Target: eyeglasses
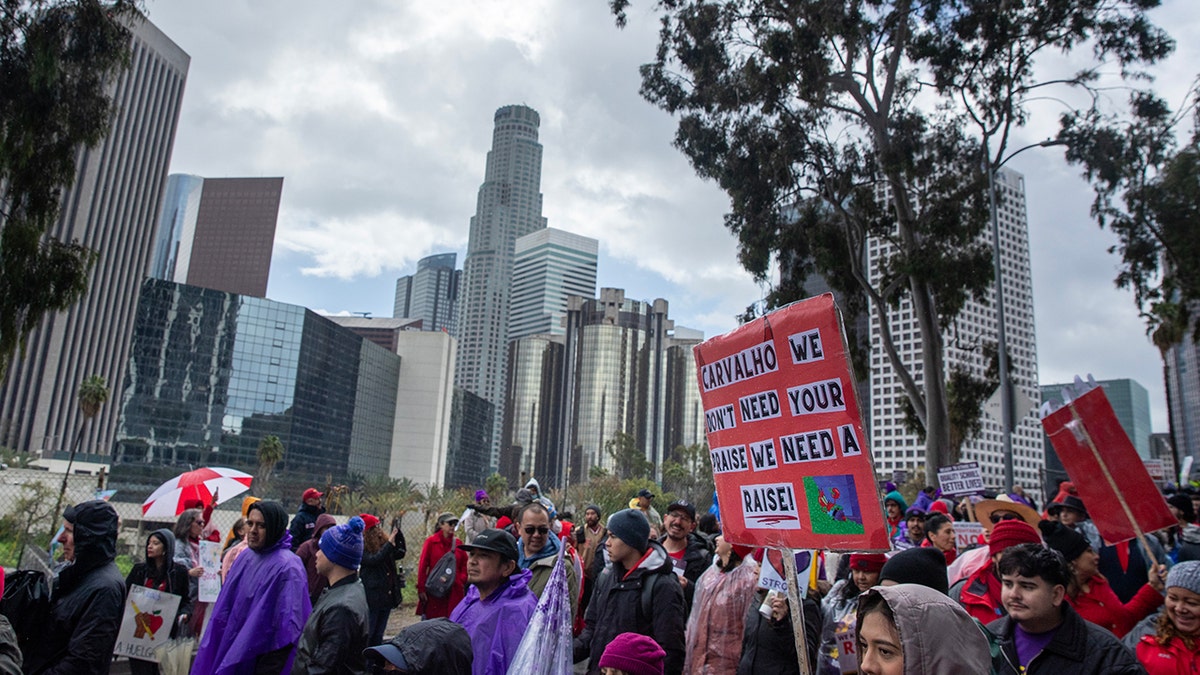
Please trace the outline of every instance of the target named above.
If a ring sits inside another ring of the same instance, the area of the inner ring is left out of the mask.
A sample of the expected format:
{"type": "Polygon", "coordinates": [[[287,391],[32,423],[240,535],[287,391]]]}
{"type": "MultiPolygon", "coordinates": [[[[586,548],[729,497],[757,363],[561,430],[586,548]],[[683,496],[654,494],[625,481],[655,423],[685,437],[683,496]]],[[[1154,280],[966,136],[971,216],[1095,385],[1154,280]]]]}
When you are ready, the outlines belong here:
{"type": "Polygon", "coordinates": [[[997,524],[1003,521],[1020,520],[1020,516],[1013,514],[1002,514],[994,513],[989,516],[989,518],[992,524],[997,524]]]}
{"type": "Polygon", "coordinates": [[[525,526],[523,530],[526,535],[533,535],[536,533],[541,535],[545,535],[549,533],[550,528],[546,526],[537,527],[531,526],[525,526]]]}

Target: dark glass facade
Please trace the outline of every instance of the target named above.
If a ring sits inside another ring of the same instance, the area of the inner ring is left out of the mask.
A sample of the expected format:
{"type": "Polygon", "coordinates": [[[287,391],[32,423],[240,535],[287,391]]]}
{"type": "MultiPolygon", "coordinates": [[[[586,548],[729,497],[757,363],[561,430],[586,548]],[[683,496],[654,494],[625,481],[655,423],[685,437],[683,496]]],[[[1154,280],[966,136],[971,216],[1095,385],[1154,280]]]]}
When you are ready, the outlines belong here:
{"type": "Polygon", "coordinates": [[[400,358],[303,307],[147,278],[142,287],[131,354],[120,398],[121,412],[114,452],[115,465],[220,465],[254,471],[259,440],[267,434],[281,438],[286,454],[275,472],[320,481],[388,472],[400,358]]]}
{"type": "Polygon", "coordinates": [[[487,400],[456,386],[453,392],[445,478],[445,488],[465,487],[478,489],[482,488],[489,471],[492,440],[491,436],[494,417],[494,406],[487,400]]]}

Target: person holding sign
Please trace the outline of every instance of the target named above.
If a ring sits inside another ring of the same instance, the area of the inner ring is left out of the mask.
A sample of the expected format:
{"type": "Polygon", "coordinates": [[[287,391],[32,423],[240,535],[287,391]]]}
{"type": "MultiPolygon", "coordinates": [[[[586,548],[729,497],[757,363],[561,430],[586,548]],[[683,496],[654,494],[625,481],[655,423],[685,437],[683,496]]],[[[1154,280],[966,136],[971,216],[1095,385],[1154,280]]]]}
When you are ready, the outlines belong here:
{"type": "Polygon", "coordinates": [[[855,627],[859,600],[861,594],[879,583],[880,574],[887,560],[884,554],[853,553],[849,556],[850,578],[839,581],[833,586],[822,602],[824,620],[822,634],[822,658],[826,669],[842,673],[855,673],[859,669],[855,651],[855,627]]]}
{"type": "MultiPolygon", "coordinates": [[[[191,612],[192,604],[189,593],[189,576],[187,566],[174,560],[176,541],[172,532],[166,528],[153,531],[147,539],[145,547],[145,561],[134,565],[125,581],[127,591],[134,586],[141,586],[179,596],[179,606],[174,623],[170,630],[170,637],[177,637],[179,625],[186,623],[191,612]]],[[[130,658],[130,672],[134,675],[155,675],[159,672],[157,662],[130,658]]]]}

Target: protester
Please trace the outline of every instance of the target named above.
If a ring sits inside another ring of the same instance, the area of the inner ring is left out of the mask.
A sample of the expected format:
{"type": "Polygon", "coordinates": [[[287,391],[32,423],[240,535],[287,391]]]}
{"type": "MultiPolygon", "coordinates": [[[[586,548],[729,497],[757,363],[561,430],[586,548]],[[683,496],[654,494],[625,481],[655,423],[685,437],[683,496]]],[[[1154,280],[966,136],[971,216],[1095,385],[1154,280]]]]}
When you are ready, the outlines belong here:
{"type": "MultiPolygon", "coordinates": [[[[18,642],[18,638],[10,622],[6,616],[0,614],[0,675],[22,675],[22,655],[18,642]]],[[[2,587],[0,587],[0,595],[2,595],[2,587]]],[[[0,570],[0,577],[4,576],[0,570]]]]}
{"type": "Polygon", "coordinates": [[[472,671],[474,675],[506,675],[537,606],[537,599],[527,586],[533,574],[518,566],[518,543],[509,533],[496,529],[489,529],[480,534],[470,543],[462,546],[468,553],[468,580],[471,585],[463,601],[455,609],[450,619],[464,627],[471,639],[474,656],[472,671]]]}
{"type": "Polygon", "coordinates": [[[878,584],[882,586],[890,586],[900,584],[917,584],[931,588],[945,595],[949,595],[946,559],[935,547],[921,547],[898,552],[887,559],[880,572],[878,584]]]}
{"type": "Polygon", "coordinates": [[[664,671],[665,651],[652,638],[636,633],[621,633],[610,642],[600,659],[600,672],[604,675],[663,675],[664,671]]]}
{"type": "Polygon", "coordinates": [[[601,522],[602,512],[599,506],[589,503],[584,512],[584,523],[577,536],[582,542],[579,549],[584,576],[581,595],[580,606],[580,612],[585,610],[594,589],[594,585],[599,572],[603,567],[603,559],[599,568],[593,569],[597,557],[603,558],[604,551],[601,543],[607,535],[607,531],[601,522]]]}
{"type": "Polygon", "coordinates": [[[366,594],[357,573],[363,554],[363,520],[355,515],[346,524],[330,527],[319,536],[316,563],[319,574],[328,580],[329,586],[321,595],[305,624],[298,643],[292,675],[335,673],[343,675],[359,675],[367,669],[364,651],[368,645],[368,611],[366,594]]]}
{"type": "Polygon", "coordinates": [[[302,495],[302,502],[289,527],[289,532],[292,538],[292,551],[298,549],[300,545],[312,538],[315,532],[317,517],[326,512],[321,503],[324,494],[314,488],[307,488],[302,495]]]}
{"type": "Polygon", "coordinates": [[[653,507],[651,503],[655,496],[650,490],[644,488],[639,490],[635,498],[636,502],[636,508],[640,510],[646,517],[652,529],[662,530],[662,517],[653,507]]]}
{"type": "Polygon", "coordinates": [[[900,526],[904,518],[904,514],[908,507],[907,502],[899,492],[893,489],[885,495],[884,502],[889,540],[894,540],[900,535],[900,526]]]}
{"type": "Polygon", "coordinates": [[[850,577],[836,582],[822,601],[823,626],[821,636],[822,672],[856,673],[858,665],[855,655],[846,645],[852,645],[860,594],[878,584],[881,571],[887,558],[882,554],[852,553],[849,557],[850,577]]]}
{"type": "Polygon", "coordinates": [[[1030,543],[1007,548],[999,560],[998,569],[1003,585],[1003,602],[1008,615],[989,623],[987,628],[997,639],[1002,650],[992,663],[997,672],[1026,675],[1052,674],[1063,675],[1103,673],[1108,674],[1145,673],[1134,657],[1110,632],[1081,618],[1066,601],[1067,588],[1070,582],[1070,573],[1062,554],[1038,544],[1030,543]]]}
{"type": "MultiPolygon", "coordinates": [[[[134,565],[125,580],[126,592],[134,586],[140,586],[180,596],[175,621],[170,630],[170,638],[178,635],[180,625],[186,623],[192,610],[192,604],[189,593],[189,579],[188,568],[174,559],[175,539],[172,531],[164,528],[152,532],[148,537],[144,549],[145,561],[134,565]]],[[[134,675],[156,675],[159,671],[157,662],[130,658],[130,672],[134,675]]]]}
{"type": "Polygon", "coordinates": [[[33,636],[24,655],[24,672],[51,675],[71,675],[87,673],[107,673],[124,611],[126,589],[124,581],[114,562],[118,527],[118,514],[108,502],[93,500],[68,507],[65,512],[63,530],[57,539],[63,548],[63,560],[67,563],[53,582],[49,617],[44,629],[33,636]]]}
{"type": "Polygon", "coordinates": [[[678,500],[667,507],[667,516],[663,520],[665,531],[659,541],[672,559],[677,573],[684,590],[685,610],[690,613],[695,590],[695,584],[703,573],[711,566],[713,551],[706,546],[705,541],[694,533],[696,525],[696,511],[694,505],[684,500],[678,500]]]}
{"type": "MultiPolygon", "coordinates": [[[[222,561],[221,576],[223,581],[227,578],[229,570],[236,559],[248,546],[243,533],[243,539],[229,548],[222,556],[222,561]]],[[[241,520],[244,523],[249,511],[249,506],[261,500],[256,497],[248,496],[243,499],[241,510],[242,516],[241,520]]]]}
{"type": "MultiPolygon", "coordinates": [[[[559,547],[566,545],[557,537],[552,534],[553,522],[549,512],[541,502],[533,502],[522,509],[518,518],[521,533],[518,563],[520,569],[531,571],[531,577],[527,585],[534,595],[540,599],[558,558],[559,547]]],[[[564,556],[563,563],[567,578],[569,598],[573,617],[578,613],[579,578],[572,560],[564,556]]]]}
{"type": "MultiPolygon", "coordinates": [[[[686,628],[686,652],[684,672],[706,675],[735,675],[740,658],[747,606],[753,597],[759,571],[757,562],[750,557],[753,547],[731,544],[718,535],[716,550],[717,562],[703,573],[695,585],[694,601],[686,628]]],[[[672,518],[668,510],[668,521],[672,518]]]]}
{"type": "Polygon", "coordinates": [[[956,535],[952,520],[944,514],[934,513],[929,516],[924,523],[926,540],[922,543],[922,547],[930,547],[942,553],[945,559],[946,565],[952,564],[957,557],[956,535]]]}
{"type": "Polygon", "coordinates": [[[893,540],[893,546],[897,551],[921,546],[925,540],[925,512],[914,506],[908,509],[905,514],[905,526],[893,540]]]}
{"type": "Polygon", "coordinates": [[[365,653],[375,672],[392,670],[412,675],[471,675],[473,654],[471,641],[465,630],[459,625],[443,618],[419,622],[407,627],[386,644],[368,648],[365,653]]]}
{"type": "Polygon", "coordinates": [[[978,520],[988,532],[996,525],[1003,521],[1016,520],[1021,520],[1036,529],[1041,518],[1037,511],[1025,503],[1013,500],[1009,495],[1000,495],[995,499],[988,499],[978,502],[974,507],[974,512],[978,520]]]}
{"type": "Polygon", "coordinates": [[[664,670],[669,675],[676,675],[682,672],[684,656],[685,619],[682,587],[674,578],[671,560],[660,544],[649,539],[649,523],[644,514],[635,508],[616,512],[609,518],[607,548],[611,563],[597,579],[596,590],[585,616],[585,628],[575,640],[575,657],[577,661],[590,656],[589,675],[598,675],[600,659],[609,643],[620,633],[633,632],[652,637],[666,652],[664,670]]]}
{"type": "Polygon", "coordinates": [[[306,572],[310,602],[314,605],[323,590],[329,585],[328,580],[316,569],[316,561],[319,541],[324,532],[338,523],[330,514],[322,513],[316,518],[313,536],[298,547],[295,552],[303,564],[306,572]]]}
{"type": "Polygon", "coordinates": [[[464,598],[467,572],[467,553],[460,548],[463,542],[453,535],[459,521],[452,513],[446,512],[439,515],[437,522],[437,530],[424,541],[418,562],[417,579],[418,602],[416,613],[424,619],[441,618],[448,617],[454,608],[464,598]],[[451,587],[445,597],[435,597],[427,594],[426,589],[427,580],[434,571],[434,567],[452,548],[454,551],[455,577],[451,587]]]}
{"type": "Polygon", "coordinates": [[[464,530],[467,541],[471,541],[483,531],[494,527],[495,519],[481,511],[491,508],[491,500],[486,490],[477,490],[475,494],[475,502],[469,510],[461,524],[464,530]]]}
{"type": "Polygon", "coordinates": [[[199,543],[207,527],[207,523],[200,508],[192,507],[181,512],[173,529],[173,534],[177,543],[173,559],[189,569],[189,604],[193,607],[189,622],[189,630],[195,635],[200,635],[209,604],[198,600],[199,580],[204,571],[200,560],[199,543]]]}
{"type": "Polygon", "coordinates": [[[1142,621],[1124,640],[1124,644],[1135,651],[1138,660],[1151,675],[1167,675],[1200,673],[1200,561],[1186,561],[1174,566],[1167,575],[1165,607],[1163,611],[1142,621]]]}
{"type": "Polygon", "coordinates": [[[247,552],[237,558],[212,610],[212,618],[197,650],[192,673],[285,673],[290,671],[297,642],[311,610],[307,592],[307,580],[302,563],[291,551],[291,536],[287,529],[287,514],[282,505],[273,501],[257,501],[249,507],[246,526],[247,552]]]}
{"type": "Polygon", "coordinates": [[[1129,603],[1140,589],[1150,580],[1148,571],[1152,561],[1165,562],[1169,560],[1165,551],[1156,537],[1146,537],[1140,544],[1132,545],[1128,540],[1111,545],[1104,544],[1082,500],[1075,495],[1068,495],[1059,503],[1051,504],[1048,510],[1052,518],[1084,535],[1092,547],[1100,556],[1098,568],[1121,603],[1129,603]]]}
{"type": "MultiPolygon", "coordinates": [[[[760,673],[770,673],[774,675],[800,675],[801,671],[791,617],[789,601],[785,594],[759,589],[752,598],[744,619],[745,626],[737,675],[756,675],[760,673]],[[772,599],[767,607],[768,614],[764,615],[762,608],[769,594],[772,599]]],[[[820,672],[817,668],[820,656],[822,614],[814,593],[810,592],[802,602],[809,666],[812,672],[820,672]]]]}
{"type": "Polygon", "coordinates": [[[959,675],[988,673],[991,659],[988,642],[982,631],[969,615],[945,595],[925,586],[904,584],[895,586],[872,588],[860,599],[856,622],[858,672],[862,675],[897,675],[904,673],[927,675],[959,675]]]}
{"type": "Polygon", "coordinates": [[[1167,498],[1168,507],[1177,520],[1177,525],[1166,532],[1166,542],[1168,549],[1168,556],[1173,563],[1183,561],[1200,559],[1200,526],[1196,525],[1196,515],[1191,498],[1187,495],[1180,493],[1167,498]]]}
{"type": "Polygon", "coordinates": [[[244,517],[239,517],[234,523],[226,537],[221,553],[222,557],[233,547],[244,540],[244,533],[245,521],[244,517]]]}
{"type": "Polygon", "coordinates": [[[1098,569],[1099,557],[1083,535],[1055,521],[1042,521],[1040,528],[1046,545],[1062,554],[1072,575],[1067,588],[1067,600],[1083,619],[1107,629],[1119,638],[1123,637],[1142,619],[1155,611],[1163,602],[1163,583],[1158,569],[1150,569],[1150,581],[1127,603],[1122,603],[1109,586],[1107,581],[1098,569]]]}
{"type": "Polygon", "coordinates": [[[364,513],[359,516],[364,522],[364,551],[359,573],[367,597],[369,626],[369,646],[381,644],[392,610],[401,604],[400,590],[397,580],[396,562],[407,555],[406,539],[398,527],[394,527],[390,537],[385,534],[378,518],[371,514],[364,513]]]}
{"type": "Polygon", "coordinates": [[[1011,547],[1023,544],[1042,544],[1037,530],[1020,518],[998,521],[991,529],[987,551],[992,560],[950,588],[949,597],[959,602],[971,616],[983,623],[990,622],[1005,614],[1005,607],[1001,596],[1002,586],[997,564],[1004,551],[1011,547]]]}

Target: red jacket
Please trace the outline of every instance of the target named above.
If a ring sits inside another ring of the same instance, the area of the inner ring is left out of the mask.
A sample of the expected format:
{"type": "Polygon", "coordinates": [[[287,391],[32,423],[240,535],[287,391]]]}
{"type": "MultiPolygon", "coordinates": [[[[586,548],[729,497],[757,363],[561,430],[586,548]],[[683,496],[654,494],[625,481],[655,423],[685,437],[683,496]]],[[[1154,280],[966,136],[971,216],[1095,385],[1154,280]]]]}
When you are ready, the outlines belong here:
{"type": "MultiPolygon", "coordinates": [[[[418,601],[417,614],[428,619],[448,617],[465,595],[467,571],[467,553],[461,549],[462,542],[455,537],[456,582],[446,598],[427,597],[426,601],[418,601]]],[[[449,551],[451,546],[450,539],[443,537],[440,532],[436,532],[424,541],[419,559],[418,568],[417,589],[419,593],[424,594],[428,575],[433,566],[449,551]]]]}
{"type": "Polygon", "coordinates": [[[1097,574],[1089,580],[1089,592],[1068,600],[1078,614],[1086,620],[1109,630],[1118,638],[1124,637],[1137,623],[1163,604],[1163,595],[1146,583],[1128,602],[1123,604],[1102,575],[1097,574]]]}
{"type": "Polygon", "coordinates": [[[1200,650],[1187,650],[1182,641],[1177,638],[1173,638],[1164,646],[1160,646],[1157,642],[1154,634],[1144,636],[1137,644],[1136,649],[1137,659],[1145,668],[1149,675],[1193,675],[1200,672],[1200,650]]]}
{"type": "Polygon", "coordinates": [[[1001,602],[1001,581],[994,575],[992,563],[981,568],[955,586],[961,586],[961,591],[956,594],[952,589],[951,598],[959,602],[969,614],[985,625],[1007,614],[1001,602]]]}

